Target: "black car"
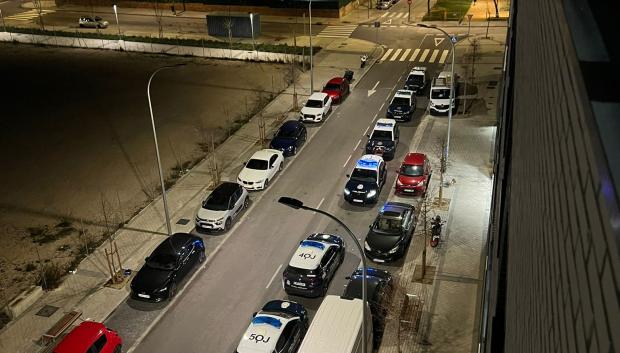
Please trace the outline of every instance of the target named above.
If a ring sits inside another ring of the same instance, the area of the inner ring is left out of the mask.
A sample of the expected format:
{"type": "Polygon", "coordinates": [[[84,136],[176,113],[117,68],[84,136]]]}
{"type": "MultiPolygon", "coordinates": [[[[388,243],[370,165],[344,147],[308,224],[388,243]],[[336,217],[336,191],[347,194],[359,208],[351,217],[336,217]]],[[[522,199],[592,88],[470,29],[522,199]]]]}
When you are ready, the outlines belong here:
{"type": "Polygon", "coordinates": [[[348,174],[349,179],[346,184],[344,190],[344,196],[345,200],[353,204],[373,204],[377,202],[379,195],[386,180],[387,173],[386,168],[386,164],[382,157],[375,155],[365,155],[357,161],[356,165],[351,174],[348,174]]]}
{"type": "Polygon", "coordinates": [[[424,92],[428,81],[426,78],[426,71],[427,71],[426,67],[414,67],[408,75],[404,85],[405,89],[413,91],[415,94],[420,95],[424,92]]]}
{"type": "Polygon", "coordinates": [[[305,126],[302,122],[290,120],[284,123],[278,130],[275,135],[270,144],[270,148],[279,150],[283,152],[284,156],[296,155],[297,151],[303,144],[306,140],[307,136],[307,131],[305,126]]]}
{"type": "MultiPolygon", "coordinates": [[[[371,311],[373,323],[373,331],[374,347],[378,347],[385,327],[385,320],[389,306],[390,306],[393,294],[393,288],[392,277],[390,273],[383,270],[372,268],[367,268],[366,276],[367,280],[367,298],[371,311]]],[[[363,277],[361,267],[353,272],[351,276],[346,278],[350,281],[346,285],[342,298],[357,298],[362,299],[362,281],[363,277]]]]}
{"type": "Polygon", "coordinates": [[[185,233],[176,233],[166,239],[156,247],[154,251],[145,259],[145,263],[133,279],[131,283],[131,296],[135,299],[156,302],[171,298],[176,294],[178,284],[197,264],[201,263],[206,259],[204,242],[201,238],[185,233]]]}
{"type": "Polygon", "coordinates": [[[387,118],[392,119],[399,121],[411,121],[416,107],[416,99],[414,95],[413,91],[407,90],[398,90],[395,95],[392,99],[387,109],[386,116],[387,118]]]}
{"type": "Polygon", "coordinates": [[[342,264],[345,254],[345,244],[340,236],[320,233],[310,235],[306,240],[301,241],[299,246],[293,255],[288,265],[283,272],[283,286],[286,293],[292,295],[297,295],[309,297],[315,297],[324,296],[327,292],[329,284],[339,266],[342,264]]]}
{"type": "Polygon", "coordinates": [[[288,353],[296,352],[305,336],[308,326],[308,314],[306,309],[300,304],[292,301],[284,300],[272,300],[265,304],[259,312],[255,313],[249,326],[242,337],[236,349],[236,353],[271,353],[275,352],[288,353]]]}
{"type": "Polygon", "coordinates": [[[382,156],[386,160],[390,160],[394,158],[396,149],[399,142],[399,128],[395,119],[379,119],[376,124],[371,134],[367,134],[368,140],[365,149],[367,154],[377,154],[382,156]]]}
{"type": "Polygon", "coordinates": [[[412,238],[416,223],[415,209],[412,205],[396,202],[386,202],[380,210],[378,215],[372,224],[366,238],[364,246],[366,256],[376,262],[383,262],[395,260],[404,255],[412,238]]]}

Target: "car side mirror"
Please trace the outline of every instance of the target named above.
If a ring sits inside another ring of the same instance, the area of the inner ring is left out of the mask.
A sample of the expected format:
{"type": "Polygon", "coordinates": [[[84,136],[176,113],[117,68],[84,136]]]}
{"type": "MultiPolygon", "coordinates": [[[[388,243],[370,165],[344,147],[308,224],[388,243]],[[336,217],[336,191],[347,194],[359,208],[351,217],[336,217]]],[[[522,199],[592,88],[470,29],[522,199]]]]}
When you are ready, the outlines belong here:
{"type": "Polygon", "coordinates": [[[346,177],[349,178],[350,178],[350,174],[346,174],[346,177]]]}
{"type": "Polygon", "coordinates": [[[366,134],[366,137],[370,138],[370,134],[366,134]]]}
{"type": "Polygon", "coordinates": [[[346,276],[345,278],[346,280],[350,280],[352,278],[350,276],[346,276]]]}
{"type": "Polygon", "coordinates": [[[149,261],[149,257],[147,257],[149,256],[145,257],[144,261],[145,259],[145,262],[147,262],[149,261]]]}
{"type": "Polygon", "coordinates": [[[244,167],[246,164],[247,166],[247,161],[243,162],[244,167]]]}
{"type": "Polygon", "coordinates": [[[252,317],[255,317],[257,314],[257,312],[254,312],[252,315],[252,317]]]}
{"type": "Polygon", "coordinates": [[[368,228],[371,229],[372,227],[372,225],[369,225],[368,228]]]}

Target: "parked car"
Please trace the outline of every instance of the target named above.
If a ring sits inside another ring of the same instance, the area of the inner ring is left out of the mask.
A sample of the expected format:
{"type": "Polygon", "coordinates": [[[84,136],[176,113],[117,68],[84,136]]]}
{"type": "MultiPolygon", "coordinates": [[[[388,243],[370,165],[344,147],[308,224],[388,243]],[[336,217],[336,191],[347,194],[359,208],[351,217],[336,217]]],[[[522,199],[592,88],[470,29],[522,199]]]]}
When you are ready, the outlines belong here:
{"type": "Polygon", "coordinates": [[[272,300],[265,304],[261,310],[255,314],[249,326],[243,335],[236,349],[236,353],[271,353],[275,352],[290,353],[296,352],[304,337],[309,325],[308,314],[306,309],[300,304],[292,301],[284,300],[272,300]]]}
{"type": "Polygon", "coordinates": [[[270,144],[270,148],[282,151],[284,156],[291,156],[296,154],[298,149],[305,143],[307,136],[307,130],[304,124],[298,121],[290,120],[284,123],[278,130],[275,135],[270,144]]]}
{"type": "Polygon", "coordinates": [[[416,108],[416,99],[414,95],[413,91],[403,89],[396,92],[389,105],[387,109],[386,116],[389,119],[393,119],[399,121],[411,121],[414,112],[416,108]]]}
{"type": "MultiPolygon", "coordinates": [[[[367,280],[367,298],[371,311],[373,326],[373,331],[374,347],[378,347],[385,327],[385,320],[393,295],[393,286],[391,274],[387,271],[374,268],[367,268],[366,276],[367,280]]],[[[362,299],[362,284],[363,278],[362,269],[358,268],[347,278],[349,281],[346,286],[342,298],[357,298],[362,299]]]]}
{"type": "Polygon", "coordinates": [[[196,236],[185,233],[175,233],[160,243],[149,256],[145,259],[145,263],[133,279],[131,283],[131,295],[134,299],[147,301],[158,302],[167,299],[171,299],[177,292],[177,287],[181,280],[197,265],[206,259],[204,242],[201,238],[196,236]]]}
{"type": "Polygon", "coordinates": [[[62,340],[53,350],[54,353],[120,353],[122,348],[122,340],[116,331],[106,328],[102,323],[90,321],[83,321],[67,335],[62,340]]]}
{"type": "Polygon", "coordinates": [[[201,205],[198,209],[195,219],[195,224],[197,229],[210,230],[219,230],[226,231],[230,229],[232,225],[232,221],[249,205],[249,198],[248,193],[242,186],[237,183],[231,182],[222,182],[202,201],[201,205]]]}
{"type": "Polygon", "coordinates": [[[338,268],[343,262],[345,254],[345,244],[340,236],[328,234],[317,233],[308,236],[306,240],[301,241],[299,246],[293,255],[288,265],[283,272],[283,286],[286,293],[292,295],[299,295],[309,297],[315,297],[324,296],[327,292],[329,284],[338,268]]]}
{"type": "Polygon", "coordinates": [[[335,77],[328,81],[324,87],[322,92],[328,94],[334,104],[338,104],[342,102],[346,96],[350,93],[349,81],[342,77],[335,77]]]}
{"type": "Polygon", "coordinates": [[[377,9],[383,9],[385,10],[390,8],[393,4],[392,0],[378,0],[376,6],[377,9]]]}
{"type": "Polygon", "coordinates": [[[365,149],[367,154],[379,154],[386,160],[390,160],[394,158],[396,149],[399,141],[399,129],[395,120],[393,119],[378,119],[371,133],[367,135],[368,139],[365,149]]]}
{"type": "Polygon", "coordinates": [[[343,192],[345,200],[353,204],[373,204],[377,202],[380,193],[385,183],[387,177],[386,164],[382,157],[375,155],[363,155],[357,162],[351,174],[347,175],[349,179],[346,184],[343,192]]]}
{"type": "Polygon", "coordinates": [[[107,28],[109,24],[109,22],[104,20],[100,17],[99,16],[93,17],[83,16],[85,17],[80,17],[78,21],[79,27],[96,28],[107,28]]]}
{"type": "Polygon", "coordinates": [[[411,152],[406,155],[400,167],[397,171],[398,175],[395,187],[397,193],[402,194],[407,194],[412,195],[419,194],[423,196],[426,194],[432,173],[431,165],[426,155],[422,153],[415,153],[411,152]]]}
{"type": "Polygon", "coordinates": [[[375,220],[371,225],[364,244],[365,252],[366,256],[373,261],[381,263],[398,259],[404,255],[411,241],[413,233],[415,229],[416,221],[415,209],[412,205],[396,202],[386,202],[381,208],[375,220]]]}
{"type": "Polygon", "coordinates": [[[308,99],[305,105],[301,110],[300,115],[300,120],[304,122],[319,122],[323,121],[332,110],[332,101],[329,95],[325,93],[321,92],[314,92],[308,99]]]}
{"type": "Polygon", "coordinates": [[[237,180],[238,183],[248,190],[261,190],[267,188],[270,182],[283,167],[284,157],[283,153],[281,151],[273,149],[265,149],[258,151],[245,163],[244,167],[239,174],[237,180]]]}
{"type": "Polygon", "coordinates": [[[425,89],[428,82],[426,73],[428,68],[424,67],[417,66],[413,67],[409,74],[404,85],[404,89],[410,90],[414,92],[415,94],[419,95],[423,93],[425,89]]]}

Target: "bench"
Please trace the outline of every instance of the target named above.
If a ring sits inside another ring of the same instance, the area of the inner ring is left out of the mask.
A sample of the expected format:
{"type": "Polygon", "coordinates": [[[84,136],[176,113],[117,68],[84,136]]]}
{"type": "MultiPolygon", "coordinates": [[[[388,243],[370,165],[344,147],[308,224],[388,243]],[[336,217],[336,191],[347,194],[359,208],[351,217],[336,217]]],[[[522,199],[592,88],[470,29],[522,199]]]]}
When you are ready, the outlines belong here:
{"type": "Polygon", "coordinates": [[[42,340],[46,345],[52,342],[56,339],[79,318],[82,314],[82,312],[74,310],[67,313],[62,317],[43,335],[42,340]]]}

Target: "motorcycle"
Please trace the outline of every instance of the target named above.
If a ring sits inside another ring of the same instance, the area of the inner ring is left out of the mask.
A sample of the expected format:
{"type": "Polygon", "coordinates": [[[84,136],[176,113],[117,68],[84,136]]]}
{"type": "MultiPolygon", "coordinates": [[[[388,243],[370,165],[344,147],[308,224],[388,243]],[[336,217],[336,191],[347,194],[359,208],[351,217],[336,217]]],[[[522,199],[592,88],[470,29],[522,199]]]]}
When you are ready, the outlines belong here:
{"type": "Polygon", "coordinates": [[[352,82],[353,78],[354,71],[347,69],[346,68],[343,76],[348,82],[352,82]]]}
{"type": "Polygon", "coordinates": [[[361,68],[364,68],[366,64],[368,57],[367,55],[362,55],[360,59],[361,60],[360,65],[361,68]]]}
{"type": "Polygon", "coordinates": [[[436,247],[439,243],[441,234],[441,230],[442,226],[445,222],[442,221],[439,215],[436,215],[431,221],[431,235],[430,246],[432,247],[436,247]]]}

